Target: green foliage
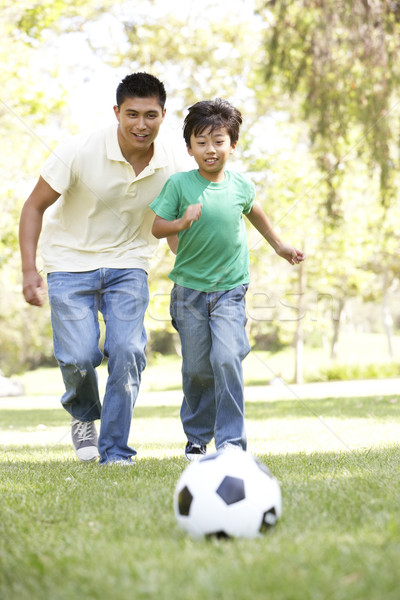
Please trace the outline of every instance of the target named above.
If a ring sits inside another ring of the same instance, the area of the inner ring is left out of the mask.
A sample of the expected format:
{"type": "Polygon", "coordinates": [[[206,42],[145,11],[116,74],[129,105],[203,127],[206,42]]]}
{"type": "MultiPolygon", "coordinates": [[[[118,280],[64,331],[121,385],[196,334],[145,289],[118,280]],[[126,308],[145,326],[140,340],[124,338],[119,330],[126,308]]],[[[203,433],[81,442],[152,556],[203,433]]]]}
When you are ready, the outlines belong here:
{"type": "MultiPolygon", "coordinates": [[[[352,297],[387,297],[388,288],[397,278],[398,251],[394,247],[398,242],[397,188],[399,184],[398,171],[398,88],[400,73],[397,59],[400,28],[399,11],[396,3],[342,2],[331,0],[324,2],[301,0],[292,2],[277,0],[258,4],[259,14],[268,24],[265,30],[266,62],[264,73],[268,91],[277,105],[288,112],[293,122],[300,120],[306,124],[309,143],[309,154],[297,145],[296,152],[302,151],[306,160],[311,160],[319,181],[303,195],[300,203],[314,202],[314,210],[303,215],[302,223],[312,222],[313,233],[319,244],[318,256],[308,252],[307,268],[307,286],[319,294],[330,294],[342,311],[352,297]],[[371,264],[383,276],[374,278],[371,264]]],[[[333,322],[332,352],[340,324],[333,322]]],[[[292,171],[296,161],[290,160],[292,171]]]]}
{"type": "MultiPolygon", "coordinates": [[[[26,36],[28,42],[35,46],[43,37],[47,30],[64,30],[66,21],[73,18],[83,23],[93,15],[93,10],[92,3],[85,0],[47,0],[34,4],[28,1],[20,12],[17,24],[17,30],[26,36]]],[[[103,10],[110,3],[103,3],[103,10]]]]}
{"type": "Polygon", "coordinates": [[[20,287],[8,285],[0,300],[0,371],[7,376],[23,372],[27,369],[32,369],[40,365],[56,365],[53,354],[49,306],[36,310],[26,304],[23,299],[20,287]]]}
{"type": "Polygon", "coordinates": [[[59,133],[59,118],[67,93],[66,89],[69,84],[54,69],[55,61],[49,58],[58,33],[79,29],[87,19],[94,18],[110,5],[104,1],[100,10],[95,2],[79,0],[32,2],[23,0],[13,3],[2,0],[0,4],[0,58],[2,65],[0,76],[2,95],[0,106],[0,133],[3,143],[1,167],[0,202],[0,268],[4,287],[1,300],[0,335],[0,370],[8,375],[42,364],[55,363],[52,357],[49,309],[37,310],[25,304],[22,297],[18,243],[18,224],[21,207],[37,179],[43,162],[59,133]]]}
{"type": "MultiPolygon", "coordinates": [[[[126,50],[121,54],[112,53],[109,60],[115,66],[126,66],[127,70],[144,69],[150,71],[164,80],[167,75],[169,105],[175,106],[177,115],[181,118],[186,107],[201,99],[212,98],[218,96],[228,98],[249,114],[252,109],[253,92],[248,83],[254,72],[253,57],[259,50],[261,39],[260,32],[252,27],[249,21],[244,19],[239,24],[236,12],[226,11],[223,19],[208,18],[207,11],[215,8],[212,1],[206,0],[199,11],[199,6],[186,7],[182,13],[168,9],[162,0],[144,0],[133,14],[125,13],[122,18],[117,10],[116,15],[122,22],[126,37],[126,50]]],[[[102,52],[107,53],[103,47],[102,52]]]]}
{"type": "MultiPolygon", "coordinates": [[[[226,96],[242,110],[244,121],[233,167],[249,172],[257,185],[257,196],[282,238],[307,251],[303,284],[299,280],[299,268],[286,268],[256,232],[249,230],[252,288],[261,304],[249,322],[250,337],[260,348],[292,344],[294,336],[302,327],[306,345],[321,335],[334,337],[340,332],[337,318],[354,300],[379,302],[393,291],[399,279],[398,259],[400,211],[396,197],[398,185],[398,84],[399,12],[396,3],[382,3],[299,0],[259,1],[257,15],[241,17],[233,10],[225,11],[224,18],[212,18],[216,2],[184,3],[182,11],[174,11],[162,0],[144,0],[134,4],[127,2],[63,0],[37,2],[0,0],[0,57],[3,67],[0,77],[3,92],[0,107],[0,132],[5,146],[2,156],[0,266],[5,287],[7,310],[3,313],[1,368],[9,373],[19,370],[25,359],[29,366],[50,360],[49,315],[24,306],[19,296],[17,233],[19,212],[52,145],[71,128],[66,107],[75,83],[89,73],[89,65],[62,63],[58,55],[58,38],[69,39],[72,46],[78,32],[98,58],[121,70],[150,70],[167,82],[168,114],[173,114],[179,126],[186,107],[200,98],[226,96]],[[318,324],[307,316],[318,313],[318,324]]],[[[177,347],[168,313],[170,282],[167,278],[173,258],[164,244],[155,258],[150,279],[151,302],[146,320],[150,351],[177,347]]]]}
{"type": "Polygon", "coordinates": [[[364,365],[356,364],[333,364],[327,368],[321,370],[318,374],[318,381],[352,380],[369,379],[382,379],[400,376],[400,365],[396,362],[382,364],[374,363],[364,365]]]}
{"type": "Polygon", "coordinates": [[[266,2],[260,12],[268,14],[271,25],[266,38],[268,61],[265,72],[267,81],[277,78],[283,89],[291,94],[300,93],[303,116],[310,127],[310,138],[319,159],[321,169],[325,174],[327,215],[336,219],[340,214],[338,191],[341,176],[340,167],[350,148],[352,131],[356,129],[360,134],[357,144],[357,152],[379,168],[381,201],[386,207],[393,201],[395,194],[396,153],[398,130],[396,105],[400,72],[397,59],[400,28],[397,3],[367,3],[360,0],[350,3],[345,3],[334,0],[323,2],[300,0],[292,1],[266,2]]]}

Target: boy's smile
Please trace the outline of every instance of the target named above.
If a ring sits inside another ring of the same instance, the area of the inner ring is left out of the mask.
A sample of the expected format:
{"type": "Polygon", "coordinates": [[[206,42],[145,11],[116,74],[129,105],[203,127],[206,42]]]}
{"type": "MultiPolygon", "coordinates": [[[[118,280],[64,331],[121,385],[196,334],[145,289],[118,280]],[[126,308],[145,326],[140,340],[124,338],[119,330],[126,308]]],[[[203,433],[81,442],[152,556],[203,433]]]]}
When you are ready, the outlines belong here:
{"type": "Polygon", "coordinates": [[[224,180],[224,168],[229,155],[233,153],[236,144],[232,145],[230,137],[225,127],[211,130],[211,127],[196,135],[192,134],[190,140],[190,146],[187,148],[190,155],[194,157],[199,167],[199,172],[201,176],[210,181],[215,182],[220,182],[224,180]]]}

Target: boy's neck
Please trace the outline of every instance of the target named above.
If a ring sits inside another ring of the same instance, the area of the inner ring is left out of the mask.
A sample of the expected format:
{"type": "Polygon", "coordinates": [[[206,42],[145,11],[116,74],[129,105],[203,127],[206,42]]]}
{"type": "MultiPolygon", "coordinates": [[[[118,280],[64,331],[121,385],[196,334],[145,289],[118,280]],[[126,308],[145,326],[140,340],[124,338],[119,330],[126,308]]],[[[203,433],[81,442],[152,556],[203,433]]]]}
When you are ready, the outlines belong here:
{"type": "Polygon", "coordinates": [[[198,172],[202,177],[210,182],[221,183],[225,180],[225,169],[222,170],[214,173],[205,172],[201,169],[199,167],[198,172]]]}

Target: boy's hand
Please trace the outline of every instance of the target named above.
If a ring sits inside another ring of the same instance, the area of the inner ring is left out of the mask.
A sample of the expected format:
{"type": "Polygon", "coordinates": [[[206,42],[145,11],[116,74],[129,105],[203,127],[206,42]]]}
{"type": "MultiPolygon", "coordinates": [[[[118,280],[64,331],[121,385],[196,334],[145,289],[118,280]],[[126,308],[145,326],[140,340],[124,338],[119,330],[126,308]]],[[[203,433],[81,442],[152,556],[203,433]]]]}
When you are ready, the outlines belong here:
{"type": "Polygon", "coordinates": [[[199,220],[201,213],[203,204],[192,204],[187,207],[185,213],[181,219],[181,223],[182,229],[180,230],[185,230],[190,228],[192,226],[193,222],[199,220]]]}
{"type": "MultiPolygon", "coordinates": [[[[163,237],[171,238],[180,232],[188,229],[192,226],[193,222],[198,220],[200,218],[203,204],[194,204],[188,206],[184,214],[181,218],[171,221],[164,219],[156,214],[152,228],[152,234],[158,239],[165,238],[163,237]]],[[[177,242],[177,238],[170,246],[173,252],[176,252],[177,242]]]]}
{"type": "Polygon", "coordinates": [[[283,244],[276,249],[276,253],[280,256],[285,259],[291,264],[297,264],[305,260],[305,253],[302,251],[297,249],[290,245],[286,244],[283,244]]]}

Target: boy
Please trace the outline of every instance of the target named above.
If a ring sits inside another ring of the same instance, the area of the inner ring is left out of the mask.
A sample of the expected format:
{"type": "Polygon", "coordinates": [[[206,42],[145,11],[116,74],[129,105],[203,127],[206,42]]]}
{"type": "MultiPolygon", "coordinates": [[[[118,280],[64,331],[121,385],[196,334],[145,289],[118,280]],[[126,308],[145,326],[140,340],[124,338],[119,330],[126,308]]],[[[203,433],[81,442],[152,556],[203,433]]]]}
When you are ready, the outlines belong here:
{"type": "Polygon", "coordinates": [[[180,414],[187,441],[185,456],[190,461],[206,453],[207,445],[214,436],[216,450],[231,446],[246,449],[247,444],[244,420],[244,398],[242,362],[250,350],[246,334],[245,296],[249,282],[249,261],[246,231],[242,216],[244,214],[280,256],[294,264],[305,259],[304,253],[282,242],[272,228],[260,205],[254,201],[255,193],[254,185],[240,173],[225,170],[226,161],[236,147],[242,120],[240,112],[224,99],[197,102],[190,108],[184,122],[183,132],[188,151],[198,164],[198,170],[176,174],[170,177],[157,199],[150,205],[156,214],[152,230],[156,238],[168,237],[172,249],[174,234],[178,236],[175,265],[169,276],[175,283],[171,293],[171,310],[172,322],[179,334],[182,347],[182,371],[184,396],[180,414]]]}
{"type": "Polygon", "coordinates": [[[157,138],[165,116],[166,93],[163,83],[149,73],[135,73],[127,76],[118,84],[114,109],[117,122],[112,126],[87,134],[76,136],[59,146],[46,162],[36,186],[23,207],[20,223],[20,241],[23,276],[23,291],[27,303],[38,306],[43,303],[44,283],[36,267],[36,254],[44,213],[52,205],[42,238],[42,253],[49,291],[55,355],[59,363],[65,386],[62,405],[71,415],[71,431],[74,450],[81,461],[94,461],[100,454],[100,463],[130,465],[136,452],[128,443],[133,410],[146,360],[145,356],[146,336],[143,321],[149,297],[147,274],[150,260],[157,245],[151,233],[153,214],[148,205],[157,197],[170,174],[186,169],[185,163],[170,145],[157,138]],[[96,369],[104,357],[99,348],[99,311],[103,314],[105,323],[105,340],[104,353],[108,358],[108,378],[104,401],[100,403],[96,369]],[[94,423],[101,415],[101,426],[99,438],[94,423]]]}

